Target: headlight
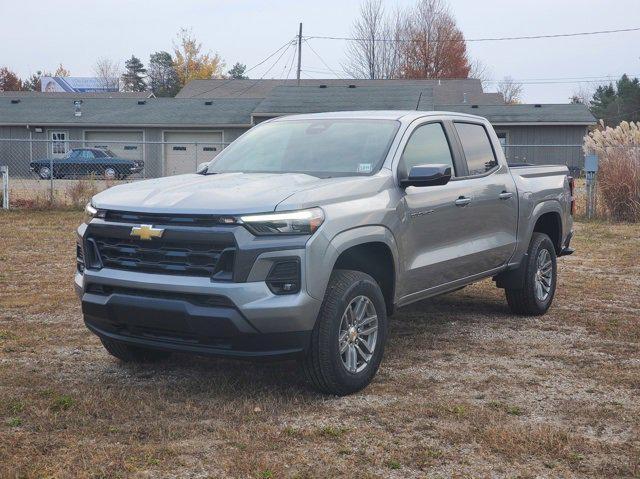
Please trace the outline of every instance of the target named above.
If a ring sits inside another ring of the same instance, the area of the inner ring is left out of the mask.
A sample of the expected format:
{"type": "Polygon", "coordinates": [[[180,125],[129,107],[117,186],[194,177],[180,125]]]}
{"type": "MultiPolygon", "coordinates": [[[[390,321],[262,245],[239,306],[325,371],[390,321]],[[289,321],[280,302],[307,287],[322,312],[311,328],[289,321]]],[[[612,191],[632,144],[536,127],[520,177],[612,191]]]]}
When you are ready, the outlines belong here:
{"type": "Polygon", "coordinates": [[[273,235],[277,234],[294,235],[312,235],[320,226],[324,220],[324,216],[323,211],[319,208],[313,208],[311,209],[274,213],[242,216],[240,219],[251,232],[257,235],[273,235]]]}
{"type": "Polygon", "coordinates": [[[88,224],[92,219],[96,217],[100,218],[104,218],[104,214],[105,212],[101,210],[99,210],[92,206],[90,202],[85,206],[84,213],[84,218],[83,223],[88,224]]]}

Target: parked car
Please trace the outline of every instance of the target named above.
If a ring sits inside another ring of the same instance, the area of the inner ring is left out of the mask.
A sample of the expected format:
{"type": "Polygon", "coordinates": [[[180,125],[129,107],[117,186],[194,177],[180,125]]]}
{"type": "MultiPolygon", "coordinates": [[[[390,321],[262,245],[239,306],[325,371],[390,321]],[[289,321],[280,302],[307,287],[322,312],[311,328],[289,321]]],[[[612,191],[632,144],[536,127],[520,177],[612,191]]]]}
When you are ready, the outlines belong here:
{"type": "Polygon", "coordinates": [[[396,308],[491,277],[506,291],[507,304],[515,314],[543,315],[552,304],[557,282],[557,257],[572,253],[573,182],[565,166],[508,166],[494,130],[486,119],[465,114],[433,112],[343,112],[285,117],[264,122],[247,132],[197,173],[116,186],[95,196],[86,209],[87,217],[78,230],[76,286],[87,327],[99,336],[107,351],[124,362],[164,358],[174,351],[245,358],[298,357],[310,383],[321,392],[342,395],[358,391],[372,380],[380,364],[387,339],[388,319],[396,308]]]}
{"type": "Polygon", "coordinates": [[[93,175],[110,179],[123,179],[133,174],[141,172],[144,167],[144,161],[119,158],[108,149],[90,148],[76,148],[71,150],[62,158],[48,158],[36,160],[30,163],[30,169],[42,179],[50,179],[53,173],[53,178],[78,177],[93,175]]]}

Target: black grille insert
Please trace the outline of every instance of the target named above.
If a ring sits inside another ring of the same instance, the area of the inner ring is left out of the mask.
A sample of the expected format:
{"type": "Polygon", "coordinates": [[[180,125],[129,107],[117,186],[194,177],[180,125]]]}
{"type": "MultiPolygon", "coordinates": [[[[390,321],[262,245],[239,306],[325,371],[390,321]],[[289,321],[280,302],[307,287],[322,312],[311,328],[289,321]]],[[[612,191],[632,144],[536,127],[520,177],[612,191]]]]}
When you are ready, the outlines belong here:
{"type": "Polygon", "coordinates": [[[94,241],[103,267],[151,273],[209,277],[216,275],[216,279],[230,280],[231,276],[228,270],[226,275],[220,273],[219,259],[223,258],[225,268],[232,267],[235,249],[220,244],[216,245],[209,242],[188,242],[173,240],[157,240],[147,241],[125,238],[93,237],[94,241]]]}
{"type": "Polygon", "coordinates": [[[168,215],[149,213],[140,213],[108,210],[105,214],[105,218],[106,222],[145,224],[164,225],[198,226],[203,227],[235,225],[236,221],[234,217],[230,216],[198,215],[168,215]]]}
{"type": "Polygon", "coordinates": [[[235,308],[234,304],[227,296],[189,293],[180,293],[148,290],[135,288],[120,287],[98,284],[89,284],[86,289],[87,293],[95,294],[103,296],[107,296],[113,294],[122,294],[132,296],[173,300],[185,301],[198,306],[235,308]]]}

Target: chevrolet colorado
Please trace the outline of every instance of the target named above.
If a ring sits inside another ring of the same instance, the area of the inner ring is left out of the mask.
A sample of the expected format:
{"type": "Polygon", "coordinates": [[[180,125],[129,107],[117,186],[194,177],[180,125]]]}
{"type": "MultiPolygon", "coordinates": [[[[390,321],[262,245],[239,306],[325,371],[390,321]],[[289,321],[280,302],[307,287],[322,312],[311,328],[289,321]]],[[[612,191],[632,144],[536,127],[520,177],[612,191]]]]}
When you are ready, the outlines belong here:
{"type": "Polygon", "coordinates": [[[505,291],[508,305],[515,314],[543,315],[551,305],[557,282],[557,257],[572,253],[573,182],[564,166],[508,166],[491,123],[482,117],[444,112],[377,111],[328,113],[292,116],[265,121],[247,132],[196,173],[119,185],[94,196],[78,231],[76,289],[81,299],[85,325],[100,338],[107,351],[124,362],[162,359],[174,351],[245,358],[297,357],[311,385],[322,392],[341,395],[358,391],[371,381],[381,363],[388,330],[388,318],[397,307],[454,290],[489,276],[505,291]]]}

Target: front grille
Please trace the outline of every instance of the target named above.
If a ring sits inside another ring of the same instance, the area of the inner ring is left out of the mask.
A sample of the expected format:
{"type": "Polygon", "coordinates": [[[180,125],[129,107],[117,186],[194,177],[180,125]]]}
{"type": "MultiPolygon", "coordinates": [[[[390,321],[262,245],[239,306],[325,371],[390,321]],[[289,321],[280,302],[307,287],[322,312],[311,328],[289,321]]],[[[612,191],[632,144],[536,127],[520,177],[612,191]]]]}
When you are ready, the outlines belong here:
{"type": "Polygon", "coordinates": [[[213,244],[209,242],[189,242],[163,239],[159,240],[146,241],[127,238],[98,237],[89,238],[95,242],[100,261],[103,267],[150,273],[210,277],[222,280],[230,280],[235,249],[225,244],[213,244]]]}
{"type": "Polygon", "coordinates": [[[141,213],[107,210],[105,214],[105,220],[109,222],[120,223],[148,224],[161,225],[192,226],[205,227],[230,225],[236,223],[235,218],[226,216],[208,215],[187,215],[181,214],[173,215],[169,215],[150,213],[141,213]]]}

